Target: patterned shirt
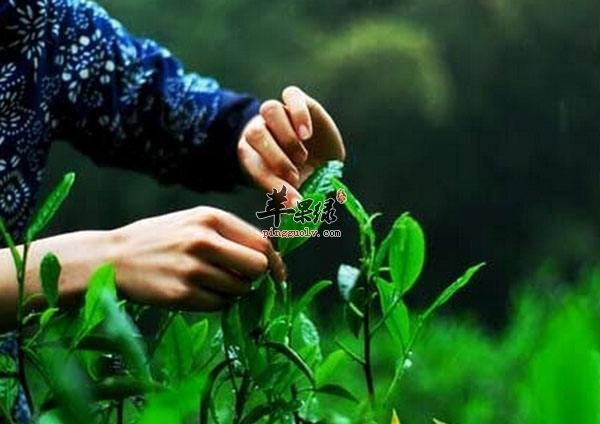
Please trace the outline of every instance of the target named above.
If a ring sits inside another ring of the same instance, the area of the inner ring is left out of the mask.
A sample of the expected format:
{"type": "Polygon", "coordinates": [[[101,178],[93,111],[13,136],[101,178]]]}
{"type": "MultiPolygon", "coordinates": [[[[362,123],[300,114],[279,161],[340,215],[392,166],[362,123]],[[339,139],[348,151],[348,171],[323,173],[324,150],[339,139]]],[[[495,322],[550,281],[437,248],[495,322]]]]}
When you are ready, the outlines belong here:
{"type": "Polygon", "coordinates": [[[236,155],[236,146],[242,127],[259,109],[255,99],[220,89],[215,80],[184,72],[180,64],[170,52],[153,41],[133,37],[97,4],[82,0],[0,0],[0,214],[16,237],[22,234],[35,202],[51,142],[55,139],[65,139],[100,164],[122,167],[152,174],[161,182],[182,183],[195,190],[227,189],[242,179],[236,155]]]}
{"type": "MultiPolygon", "coordinates": [[[[0,0],[0,215],[15,238],[21,239],[35,203],[51,143],[55,139],[65,139],[100,164],[122,167],[151,174],[164,183],[182,183],[195,190],[226,189],[243,180],[236,154],[237,141],[243,127],[258,110],[258,102],[253,98],[221,89],[214,80],[185,72],[170,52],[153,41],[133,37],[97,4],[83,0],[0,0]]],[[[12,408],[15,422],[25,423],[31,420],[21,391],[12,408]]],[[[14,340],[0,345],[0,354],[14,354],[14,340]]]]}

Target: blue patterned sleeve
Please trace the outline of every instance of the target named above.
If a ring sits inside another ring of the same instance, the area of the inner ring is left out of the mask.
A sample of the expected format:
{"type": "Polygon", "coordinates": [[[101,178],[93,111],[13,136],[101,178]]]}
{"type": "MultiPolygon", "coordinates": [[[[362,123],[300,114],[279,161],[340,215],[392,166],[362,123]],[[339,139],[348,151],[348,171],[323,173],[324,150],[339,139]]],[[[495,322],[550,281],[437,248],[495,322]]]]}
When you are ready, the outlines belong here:
{"type": "Polygon", "coordinates": [[[258,110],[258,103],[254,98],[221,89],[215,80],[184,72],[181,65],[170,52],[153,41],[134,37],[95,3],[81,0],[53,0],[50,15],[52,41],[47,44],[51,67],[58,76],[59,86],[53,107],[56,136],[68,140],[98,163],[132,169],[151,174],[164,183],[181,183],[195,190],[228,189],[243,180],[236,153],[238,139],[244,125],[258,110]]]}

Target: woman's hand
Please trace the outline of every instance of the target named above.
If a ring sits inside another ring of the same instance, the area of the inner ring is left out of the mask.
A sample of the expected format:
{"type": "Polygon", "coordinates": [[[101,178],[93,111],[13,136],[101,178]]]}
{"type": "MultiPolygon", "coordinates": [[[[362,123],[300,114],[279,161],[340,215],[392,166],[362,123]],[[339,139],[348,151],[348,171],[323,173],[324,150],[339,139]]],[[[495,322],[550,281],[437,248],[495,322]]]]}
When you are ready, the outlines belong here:
{"type": "Polygon", "coordinates": [[[238,156],[243,169],[257,185],[267,192],[271,192],[273,188],[280,189],[283,185],[287,185],[288,204],[295,205],[300,196],[297,190],[316,168],[329,160],[344,160],[345,150],[341,135],[333,120],[321,105],[297,87],[287,87],[282,94],[282,102],[275,100],[268,100],[261,105],[260,114],[251,120],[243,131],[238,147],[238,156]]]}
{"type": "MultiPolygon", "coordinates": [[[[32,244],[29,256],[26,279],[26,297],[34,296],[34,307],[44,305],[39,276],[39,266],[44,255],[51,251],[58,256],[62,267],[59,284],[60,301],[62,305],[79,302],[85,292],[88,280],[94,270],[103,263],[111,262],[115,265],[118,291],[125,297],[136,302],[172,308],[200,311],[212,311],[223,307],[234,298],[249,292],[251,280],[270,270],[275,279],[280,281],[285,278],[283,262],[269,241],[258,230],[230,213],[209,207],[200,207],[138,221],[116,230],[75,232],[39,240],[32,244]]],[[[0,249],[0,331],[9,330],[15,325],[17,294],[16,276],[9,249],[0,249]]]]}
{"type": "Polygon", "coordinates": [[[249,292],[251,281],[271,269],[274,279],[281,281],[285,278],[283,262],[268,239],[258,230],[230,213],[210,207],[199,207],[132,223],[116,231],[118,256],[115,260],[120,291],[127,297],[139,302],[181,309],[198,310],[215,310],[221,308],[232,298],[249,292]]]}

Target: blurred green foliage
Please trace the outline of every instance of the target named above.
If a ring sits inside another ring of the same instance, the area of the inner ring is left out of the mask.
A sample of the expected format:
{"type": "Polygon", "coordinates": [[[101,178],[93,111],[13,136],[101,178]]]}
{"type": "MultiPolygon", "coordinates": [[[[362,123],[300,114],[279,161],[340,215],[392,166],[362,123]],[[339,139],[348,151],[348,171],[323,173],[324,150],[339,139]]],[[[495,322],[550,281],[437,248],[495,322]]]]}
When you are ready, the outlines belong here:
{"type": "MultiPolygon", "coordinates": [[[[493,332],[478,322],[477,317],[463,312],[460,318],[439,318],[427,327],[415,347],[394,403],[403,423],[429,423],[435,417],[449,423],[598,423],[600,390],[598,376],[600,273],[588,272],[574,288],[569,282],[582,266],[595,262],[600,251],[597,220],[600,201],[598,173],[600,89],[600,3],[590,0],[465,0],[279,1],[207,0],[113,0],[101,2],[136,34],[153,37],[173,50],[191,70],[217,77],[226,86],[266,98],[279,96],[280,89],[291,82],[303,87],[326,105],[338,122],[350,150],[346,178],[369,210],[381,210],[389,219],[407,208],[423,223],[431,243],[422,284],[407,303],[424,304],[457,269],[479,259],[488,261],[480,282],[458,297],[493,323],[501,322],[504,311],[509,310],[507,328],[493,332]],[[515,299],[508,303],[511,282],[515,299]]],[[[217,204],[250,219],[264,202],[262,195],[243,192],[234,197],[197,195],[180,189],[160,188],[146,178],[112,170],[101,171],[62,145],[53,151],[49,180],[71,168],[81,175],[73,196],[78,207],[63,211],[53,231],[92,227],[111,227],[144,216],[202,203],[217,204]]],[[[294,282],[313,283],[315,275],[333,279],[339,262],[356,256],[351,222],[342,222],[345,243],[321,241],[290,264],[294,282]]],[[[397,344],[385,341],[381,332],[374,340],[378,355],[375,364],[376,380],[388,384],[398,359],[397,344]]],[[[344,372],[322,374],[362,393],[364,384],[353,377],[361,372],[349,358],[334,354],[344,372]]],[[[356,408],[351,402],[333,400],[322,404],[335,423],[336,411],[356,408]]],[[[342,321],[342,311],[335,308],[317,308],[325,325],[342,321]]],[[[339,349],[327,334],[321,336],[324,356],[339,349]]],[[[338,336],[344,343],[353,346],[353,335],[338,336]]],[[[322,297],[336,297],[331,288],[322,297]]],[[[377,225],[390,226],[384,216],[377,225]]]]}
{"type": "Polygon", "coordinates": [[[268,416],[268,422],[397,423],[396,410],[409,423],[449,422],[462,423],[600,423],[600,271],[598,266],[583,273],[578,284],[562,284],[551,267],[543,269],[517,292],[509,324],[501,333],[490,335],[484,327],[465,318],[439,319],[424,327],[425,321],[471,279],[483,264],[471,267],[437,297],[430,307],[419,313],[405,305],[404,296],[420,277],[425,255],[425,239],[420,225],[408,214],[399,215],[387,236],[378,244],[372,224],[373,218],[340,180],[340,164],[321,169],[307,185],[317,194],[343,188],[346,192],[345,208],[358,225],[361,268],[349,273],[350,265],[340,265],[337,299],[344,299],[329,306],[337,316],[326,338],[322,316],[313,322],[309,317],[312,299],[332,286],[331,281],[318,281],[305,293],[297,293],[289,282],[277,284],[266,274],[254,282],[252,292],[223,311],[220,323],[190,314],[152,310],[117,299],[114,267],[107,263],[92,274],[82,308],[59,310],[53,305],[60,273],[60,262],[50,253],[45,256],[40,272],[48,309],[23,314],[26,259],[32,237],[46,226],[70,191],[75,176],[68,173],[40,208],[26,233],[30,235],[20,254],[0,220],[5,243],[13,250],[20,298],[17,309],[16,346],[19,362],[5,354],[0,364],[3,377],[0,386],[0,414],[8,418],[17,390],[13,379],[18,379],[30,404],[35,406],[41,423],[113,422],[161,423],[165,421],[184,422],[194,415],[202,422],[259,422],[268,416]],[[148,335],[135,324],[145,322],[144,313],[159,313],[153,329],[148,335]],[[343,325],[348,309],[354,310],[364,331],[357,333],[351,319],[343,325]],[[26,328],[39,318],[39,327],[26,328]],[[380,303],[380,309],[372,310],[372,302],[380,303]],[[376,331],[385,324],[387,332],[376,331]]]}
{"type": "MultiPolygon", "coordinates": [[[[391,217],[399,210],[409,209],[423,224],[430,237],[431,255],[423,277],[430,282],[412,296],[423,305],[457,269],[479,259],[488,261],[483,282],[460,299],[475,308],[492,323],[502,322],[509,286],[553,257],[559,275],[570,276],[582,265],[593,261],[600,252],[597,219],[600,201],[597,167],[600,99],[600,3],[592,0],[574,0],[567,3],[556,0],[334,0],[330,1],[260,0],[105,0],[101,2],[134,33],[155,38],[173,50],[190,70],[217,77],[223,85],[265,98],[277,97],[285,84],[298,84],[324,103],[340,125],[349,149],[348,181],[360,197],[368,200],[367,208],[391,217]]],[[[54,230],[117,226],[139,217],[209,202],[233,211],[257,224],[253,217],[264,197],[245,192],[234,197],[202,196],[181,190],[159,188],[147,178],[110,170],[98,172],[93,165],[63,146],[53,152],[48,181],[73,168],[82,177],[73,197],[79,206],[64,214],[54,230]]],[[[289,265],[296,281],[308,283],[312,275],[334,276],[333,255],[353,258],[353,239],[343,244],[322,242],[315,249],[318,254],[289,265]]],[[[352,223],[346,221],[341,228],[350,235],[352,223]]],[[[378,225],[389,226],[384,218],[378,225]]]]}
{"type": "MultiPolygon", "coordinates": [[[[410,364],[392,402],[403,424],[431,424],[434,417],[450,424],[561,423],[600,423],[599,337],[600,307],[600,271],[593,269],[582,276],[577,283],[564,282],[558,285],[541,278],[531,280],[528,288],[518,290],[511,303],[509,324],[501,333],[493,333],[467,317],[436,317],[425,329],[413,351],[410,364]]],[[[376,381],[389,382],[398,354],[395,344],[389,342],[387,333],[374,340],[376,355],[376,381]]],[[[357,394],[364,392],[363,382],[353,378],[360,370],[349,358],[343,358],[335,381],[353,390],[357,394]]],[[[341,412],[350,410],[355,406],[334,399],[331,404],[322,403],[321,408],[341,412]]],[[[356,342],[352,335],[336,333],[336,338],[352,348],[356,342]]],[[[332,336],[323,338],[324,353],[337,349],[332,336]]]]}

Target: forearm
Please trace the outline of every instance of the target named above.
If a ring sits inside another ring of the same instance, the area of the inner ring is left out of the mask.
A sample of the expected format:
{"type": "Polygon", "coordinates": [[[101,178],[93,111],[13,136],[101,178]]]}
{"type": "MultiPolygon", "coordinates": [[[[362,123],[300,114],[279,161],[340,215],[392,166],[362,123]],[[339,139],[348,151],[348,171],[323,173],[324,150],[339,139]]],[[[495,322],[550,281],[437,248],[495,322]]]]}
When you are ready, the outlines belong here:
{"type": "MultiPolygon", "coordinates": [[[[25,297],[36,299],[28,304],[29,309],[40,309],[45,307],[39,274],[40,263],[47,252],[53,252],[59,259],[62,269],[59,281],[59,307],[78,304],[85,292],[90,276],[99,265],[109,262],[115,265],[118,295],[134,302],[162,307],[201,311],[221,310],[232,298],[246,294],[252,288],[249,283],[269,271],[276,281],[285,280],[285,269],[282,261],[270,242],[257,229],[229,213],[208,207],[198,207],[160,216],[144,219],[114,230],[77,232],[44,239],[34,242],[29,251],[26,270],[25,297]]],[[[0,332],[15,329],[18,293],[16,273],[9,250],[4,248],[0,252],[0,332]]]]}
{"type": "MultiPolygon", "coordinates": [[[[77,303],[81,298],[90,275],[100,264],[115,260],[113,238],[115,233],[108,231],[83,231],[46,238],[36,241],[31,245],[28,257],[25,284],[25,298],[33,299],[28,305],[28,309],[45,307],[45,302],[42,294],[39,270],[41,261],[46,253],[52,252],[59,258],[62,268],[59,284],[59,304],[65,306],[77,303]]],[[[16,272],[9,249],[0,249],[0,256],[0,315],[0,331],[8,331],[15,328],[18,293],[16,272]]]]}
{"type": "Polygon", "coordinates": [[[168,50],[151,40],[133,36],[94,2],[75,0],[68,2],[50,2],[54,5],[43,15],[55,19],[60,28],[69,28],[61,31],[46,42],[56,48],[42,50],[48,64],[46,71],[60,82],[52,100],[53,138],[68,141],[99,164],[124,168],[150,174],[162,182],[181,184],[198,191],[213,190],[228,190],[245,181],[237,159],[236,150],[242,128],[259,111],[259,102],[252,97],[222,89],[215,80],[185,71],[182,65],[168,50]],[[79,40],[87,40],[84,46],[79,40]]]}

